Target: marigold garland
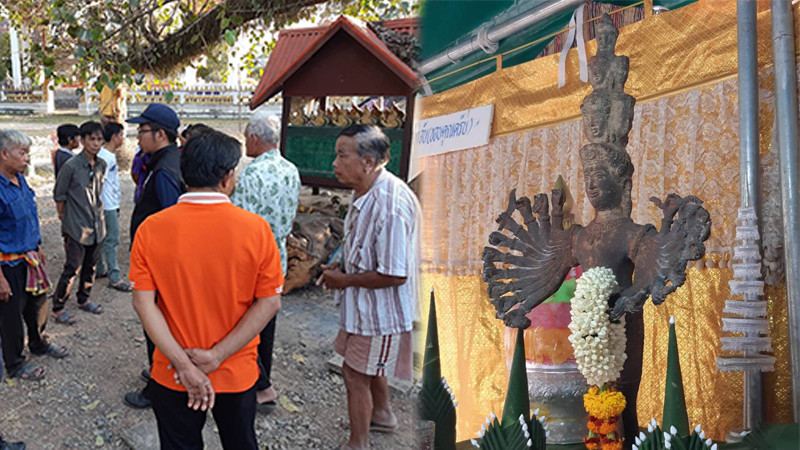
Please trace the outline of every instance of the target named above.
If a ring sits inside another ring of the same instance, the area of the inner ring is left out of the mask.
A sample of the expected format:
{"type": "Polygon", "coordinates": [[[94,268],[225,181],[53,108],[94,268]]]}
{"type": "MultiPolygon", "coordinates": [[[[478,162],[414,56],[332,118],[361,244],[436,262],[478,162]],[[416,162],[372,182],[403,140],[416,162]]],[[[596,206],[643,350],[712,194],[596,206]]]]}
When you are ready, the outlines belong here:
{"type": "Polygon", "coordinates": [[[607,422],[605,421],[601,422],[601,424],[599,428],[599,432],[598,434],[608,435],[609,434],[617,431],[617,423],[615,419],[613,422],[607,422]]]}
{"type": "Polygon", "coordinates": [[[590,416],[587,424],[589,431],[601,435],[607,435],[616,431],[617,431],[617,424],[618,420],[617,417],[613,417],[606,420],[602,419],[592,416],[590,416]]]}
{"type": "Polygon", "coordinates": [[[587,449],[592,450],[599,449],[601,445],[600,442],[600,438],[595,436],[596,437],[590,437],[584,438],[584,443],[587,448],[587,449]]]}
{"type": "Polygon", "coordinates": [[[592,385],[588,393],[584,394],[584,406],[587,412],[593,417],[604,420],[618,417],[622,412],[626,405],[626,401],[624,395],[613,388],[608,388],[601,392],[598,387],[592,385]]]}
{"type": "Polygon", "coordinates": [[[602,444],[601,450],[622,450],[622,441],[621,439],[619,440],[611,441],[602,444]]]}

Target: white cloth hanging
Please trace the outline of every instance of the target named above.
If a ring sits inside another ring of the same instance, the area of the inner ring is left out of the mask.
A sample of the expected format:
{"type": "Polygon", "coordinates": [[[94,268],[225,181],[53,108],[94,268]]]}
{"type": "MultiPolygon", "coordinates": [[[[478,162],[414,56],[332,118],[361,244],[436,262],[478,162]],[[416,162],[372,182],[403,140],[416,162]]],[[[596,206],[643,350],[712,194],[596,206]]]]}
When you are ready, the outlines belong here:
{"type": "Polygon", "coordinates": [[[579,62],[579,77],[582,82],[588,82],[588,66],[586,54],[585,45],[583,34],[583,15],[584,5],[581,5],[573,14],[569,24],[570,29],[566,40],[563,46],[559,62],[559,68],[558,87],[560,88],[564,86],[566,82],[565,77],[566,61],[568,53],[574,41],[578,50],[579,62]]]}

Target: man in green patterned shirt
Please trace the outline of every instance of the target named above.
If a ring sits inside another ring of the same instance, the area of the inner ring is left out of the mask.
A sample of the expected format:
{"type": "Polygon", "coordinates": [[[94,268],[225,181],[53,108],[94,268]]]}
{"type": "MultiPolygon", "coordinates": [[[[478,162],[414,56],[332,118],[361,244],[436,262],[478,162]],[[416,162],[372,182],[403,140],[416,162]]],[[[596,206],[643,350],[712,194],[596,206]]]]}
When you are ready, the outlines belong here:
{"type": "MultiPolygon", "coordinates": [[[[280,137],[280,121],[275,115],[257,112],[250,120],[245,130],[246,155],[255,159],[242,172],[238,179],[235,190],[231,198],[233,204],[263,217],[269,224],[276,239],[281,258],[281,264],[285,276],[287,268],[287,255],[286,244],[297,210],[300,187],[299,173],[296,166],[282,156],[277,148],[280,137]]],[[[271,411],[275,409],[277,394],[270,381],[276,318],[273,318],[261,332],[258,350],[261,373],[256,385],[258,406],[260,410],[271,411]]]]}

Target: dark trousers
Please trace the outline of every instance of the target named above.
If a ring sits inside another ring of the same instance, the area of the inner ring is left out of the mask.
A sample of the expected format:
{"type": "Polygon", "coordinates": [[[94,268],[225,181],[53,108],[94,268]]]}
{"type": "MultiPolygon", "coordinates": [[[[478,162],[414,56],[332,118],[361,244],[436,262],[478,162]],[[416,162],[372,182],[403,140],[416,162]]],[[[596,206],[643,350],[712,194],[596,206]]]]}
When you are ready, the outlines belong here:
{"type": "Polygon", "coordinates": [[[629,450],[639,432],[638,417],[636,405],[642,373],[644,333],[643,310],[625,315],[626,347],[625,351],[627,356],[617,386],[626,398],[626,406],[621,416],[624,430],[624,447],[629,450]]]}
{"type": "MultiPolygon", "coordinates": [[[[193,449],[202,450],[204,446],[202,438],[202,432],[207,416],[205,411],[194,410],[187,407],[188,396],[186,392],[173,391],[151,380],[146,389],[152,394],[150,398],[157,421],[161,450],[193,449]]],[[[216,422],[223,448],[227,450],[258,450],[254,427],[256,407],[255,387],[243,392],[216,394],[215,403],[212,413],[216,422]]]]}
{"type": "Polygon", "coordinates": [[[45,294],[34,296],[25,290],[27,279],[27,265],[24,261],[14,266],[2,265],[3,274],[9,284],[12,294],[7,302],[0,301],[0,338],[4,363],[8,373],[12,374],[24,365],[25,359],[23,355],[25,331],[23,327],[27,326],[28,344],[31,353],[38,354],[45,353],[47,346],[47,340],[44,334],[48,313],[46,305],[47,301],[45,294]]]}
{"type": "Polygon", "coordinates": [[[64,309],[67,298],[72,288],[72,284],[79,269],[80,269],[79,285],[76,295],[78,302],[81,305],[89,301],[89,297],[94,279],[94,272],[99,256],[101,245],[96,244],[92,245],[84,245],[69,236],[64,236],[66,257],[63,271],[57,283],[53,303],[53,311],[58,312],[64,309]]]}
{"type": "Polygon", "coordinates": [[[267,324],[260,334],[260,342],[258,346],[258,363],[260,371],[258,380],[255,386],[256,390],[264,390],[271,387],[271,372],[273,352],[275,337],[276,322],[277,314],[267,324]]]}

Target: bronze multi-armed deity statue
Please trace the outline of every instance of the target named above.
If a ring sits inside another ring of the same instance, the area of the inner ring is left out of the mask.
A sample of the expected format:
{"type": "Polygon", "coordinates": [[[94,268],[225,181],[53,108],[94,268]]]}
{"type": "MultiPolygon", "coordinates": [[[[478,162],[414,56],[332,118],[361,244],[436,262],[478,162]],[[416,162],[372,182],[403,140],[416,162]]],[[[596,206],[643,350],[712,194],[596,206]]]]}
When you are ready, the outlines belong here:
{"type": "Polygon", "coordinates": [[[508,208],[498,216],[499,230],[489,234],[489,245],[483,251],[483,276],[498,317],[509,327],[526,328],[531,324],[526,314],[557,291],[571,268],[580,265],[584,271],[594,267],[609,267],[616,276],[620,291],[612,296],[609,313],[613,321],[625,315],[627,360],[617,385],[626,397],[628,405],[622,415],[627,449],[638,432],[636,401],[641,376],[644,334],[642,308],[648,297],[657,305],[684,283],[687,262],[701,258],[705,252],[704,241],[709,237],[711,222],[709,214],[697,197],[669,194],[664,202],[654,197],[650,198],[663,212],[660,231],[650,224],[635,224],[631,218],[631,191],[634,168],[626,149],[633,118],[635,99],[623,91],[628,74],[629,62],[627,57],[613,54],[618,32],[608,16],[604,15],[597,25],[597,54],[589,61],[590,81],[593,89],[581,106],[584,134],[589,143],[580,149],[586,194],[595,211],[594,219],[587,226],[574,225],[565,229],[563,211],[565,193],[561,188],[551,192],[552,218],[546,193],[535,195],[533,205],[527,197],[516,198],[515,190],[510,192],[508,208]],[[520,212],[522,224],[513,217],[514,211],[520,212]]]}

